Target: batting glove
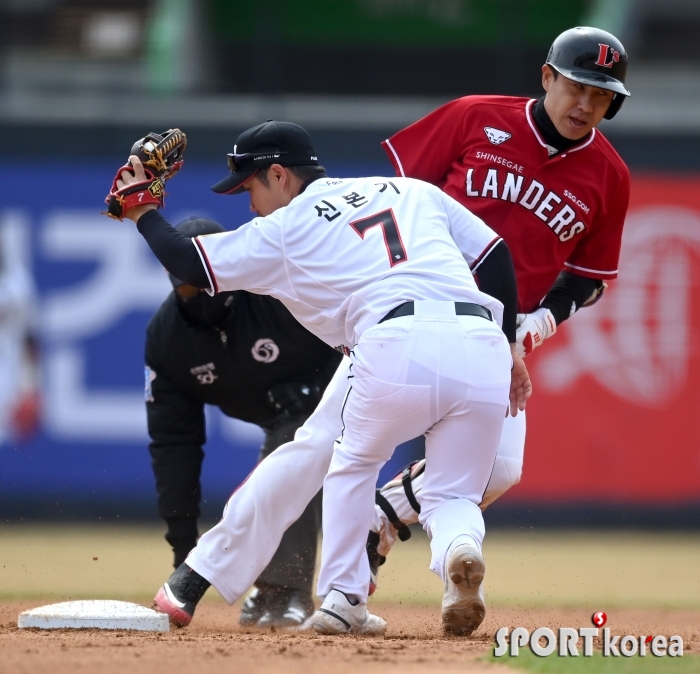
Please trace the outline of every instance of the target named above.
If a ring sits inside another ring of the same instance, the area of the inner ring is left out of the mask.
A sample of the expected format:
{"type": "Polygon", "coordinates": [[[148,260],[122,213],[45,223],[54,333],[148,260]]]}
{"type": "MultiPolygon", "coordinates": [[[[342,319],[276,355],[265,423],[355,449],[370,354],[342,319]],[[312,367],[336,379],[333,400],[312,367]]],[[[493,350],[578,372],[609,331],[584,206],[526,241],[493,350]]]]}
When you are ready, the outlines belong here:
{"type": "Polygon", "coordinates": [[[540,308],[529,314],[518,314],[516,321],[516,350],[517,354],[523,357],[531,353],[534,349],[542,344],[544,340],[550,337],[556,333],[557,326],[553,315],[549,309],[544,308],[540,308]]]}

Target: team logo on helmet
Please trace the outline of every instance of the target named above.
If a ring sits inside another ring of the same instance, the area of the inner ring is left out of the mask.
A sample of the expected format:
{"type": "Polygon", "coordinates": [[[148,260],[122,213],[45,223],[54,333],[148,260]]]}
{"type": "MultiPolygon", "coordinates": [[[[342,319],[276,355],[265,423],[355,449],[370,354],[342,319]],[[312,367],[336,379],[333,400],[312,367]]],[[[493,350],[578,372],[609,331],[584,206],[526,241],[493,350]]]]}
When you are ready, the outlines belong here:
{"type": "Polygon", "coordinates": [[[598,60],[596,61],[596,65],[608,68],[612,68],[613,64],[620,61],[620,52],[606,44],[599,43],[599,51],[598,60]]]}
{"type": "Polygon", "coordinates": [[[493,127],[484,127],[485,134],[490,142],[495,145],[499,145],[511,138],[512,134],[505,131],[500,130],[493,127]]]}

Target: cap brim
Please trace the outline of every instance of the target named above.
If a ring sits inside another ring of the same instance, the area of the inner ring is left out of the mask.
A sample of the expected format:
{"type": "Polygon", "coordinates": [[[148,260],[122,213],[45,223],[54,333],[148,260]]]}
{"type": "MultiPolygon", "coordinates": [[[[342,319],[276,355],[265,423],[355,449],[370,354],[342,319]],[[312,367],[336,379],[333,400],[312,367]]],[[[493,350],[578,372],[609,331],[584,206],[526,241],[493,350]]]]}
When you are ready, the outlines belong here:
{"type": "Polygon", "coordinates": [[[233,173],[211,187],[211,190],[219,194],[233,195],[243,193],[245,183],[253,177],[260,169],[254,169],[249,171],[244,171],[233,173]]]}
{"type": "Polygon", "coordinates": [[[581,69],[574,69],[564,68],[547,63],[565,77],[581,84],[609,90],[625,96],[630,96],[629,90],[618,80],[610,76],[597,72],[581,69]]]}

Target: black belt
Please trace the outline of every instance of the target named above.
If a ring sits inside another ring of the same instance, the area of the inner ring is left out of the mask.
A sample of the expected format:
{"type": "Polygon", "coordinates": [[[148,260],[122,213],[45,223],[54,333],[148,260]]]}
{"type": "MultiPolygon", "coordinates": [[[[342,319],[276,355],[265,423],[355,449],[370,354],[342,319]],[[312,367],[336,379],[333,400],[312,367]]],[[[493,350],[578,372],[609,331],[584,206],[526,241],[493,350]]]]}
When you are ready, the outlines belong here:
{"type": "MultiPolygon", "coordinates": [[[[462,302],[454,302],[456,315],[466,315],[480,317],[484,318],[488,320],[493,320],[491,311],[480,305],[472,303],[462,302]]],[[[379,322],[379,323],[399,317],[414,315],[414,302],[410,301],[402,304],[389,311],[379,322]]]]}

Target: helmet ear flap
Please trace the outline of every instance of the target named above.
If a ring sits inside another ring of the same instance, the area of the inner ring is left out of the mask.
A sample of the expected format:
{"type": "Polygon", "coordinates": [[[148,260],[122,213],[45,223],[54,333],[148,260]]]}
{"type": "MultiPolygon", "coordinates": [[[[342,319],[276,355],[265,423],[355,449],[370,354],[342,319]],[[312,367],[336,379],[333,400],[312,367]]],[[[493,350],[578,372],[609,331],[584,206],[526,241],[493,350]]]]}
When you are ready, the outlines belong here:
{"type": "Polygon", "coordinates": [[[608,109],[604,116],[605,119],[609,120],[613,119],[621,107],[627,97],[621,94],[616,93],[613,99],[610,104],[608,109]]]}

